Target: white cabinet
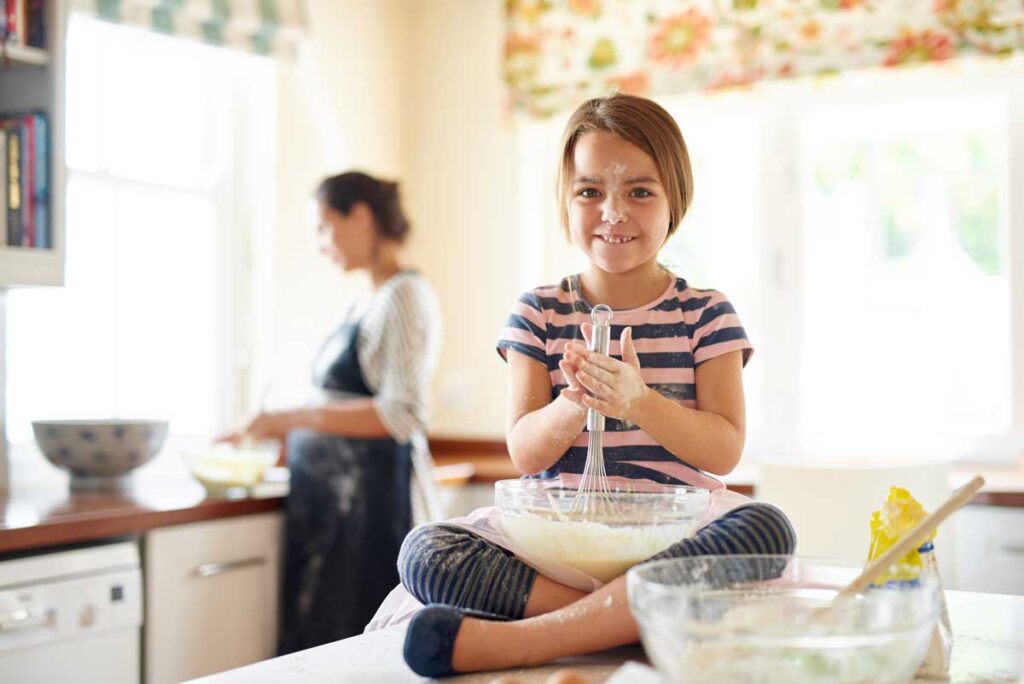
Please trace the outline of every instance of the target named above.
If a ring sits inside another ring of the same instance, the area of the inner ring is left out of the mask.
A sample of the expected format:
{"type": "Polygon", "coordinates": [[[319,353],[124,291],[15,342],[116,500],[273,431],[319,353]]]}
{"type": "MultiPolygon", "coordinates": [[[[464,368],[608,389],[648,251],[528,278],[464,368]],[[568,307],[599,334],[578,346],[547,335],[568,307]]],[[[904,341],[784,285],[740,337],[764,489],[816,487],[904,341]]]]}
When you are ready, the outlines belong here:
{"type": "Polygon", "coordinates": [[[965,507],[952,518],[957,542],[955,549],[955,588],[960,590],[1024,595],[1024,508],[973,505],[965,507]]]}
{"type": "Polygon", "coordinates": [[[146,612],[144,626],[144,684],[169,684],[241,666],[273,657],[276,651],[281,527],[281,513],[267,513],[156,529],[146,535],[144,553],[146,612]]]}
{"type": "Polygon", "coordinates": [[[460,517],[467,516],[474,510],[495,504],[494,484],[471,483],[466,485],[456,486],[441,486],[440,491],[442,509],[446,517],[460,517]]]}
{"type": "Polygon", "coordinates": [[[7,235],[0,235],[0,288],[23,285],[62,285],[64,281],[65,236],[64,231],[64,191],[65,177],[64,154],[64,48],[67,14],[66,0],[46,0],[46,28],[48,45],[46,50],[9,45],[0,65],[0,113],[42,110],[48,114],[50,133],[49,185],[50,223],[54,247],[46,249],[38,249],[7,246],[7,235]]]}

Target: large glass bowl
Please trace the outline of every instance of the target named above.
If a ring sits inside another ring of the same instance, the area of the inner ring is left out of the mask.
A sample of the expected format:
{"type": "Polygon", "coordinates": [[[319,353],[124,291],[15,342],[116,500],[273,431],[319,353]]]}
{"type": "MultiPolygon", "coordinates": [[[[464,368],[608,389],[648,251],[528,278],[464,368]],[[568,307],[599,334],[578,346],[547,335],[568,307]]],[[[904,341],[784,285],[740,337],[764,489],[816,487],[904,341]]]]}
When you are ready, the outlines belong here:
{"type": "Polygon", "coordinates": [[[861,564],[784,556],[705,556],[652,562],[631,569],[627,575],[628,597],[648,655],[662,673],[675,683],[813,684],[892,684],[910,681],[925,655],[940,609],[938,580],[924,576],[918,582],[873,589],[835,605],[828,605],[839,589],[855,578],[862,568],[861,564]]]}
{"type": "Polygon", "coordinates": [[[521,479],[497,481],[495,495],[503,530],[517,544],[543,561],[567,564],[605,582],[622,574],[630,567],[649,558],[677,541],[692,535],[709,506],[708,490],[687,486],[664,485],[643,481],[616,482],[616,489],[609,499],[614,510],[603,515],[583,514],[574,511],[573,504],[577,491],[557,480],[521,479]]]}

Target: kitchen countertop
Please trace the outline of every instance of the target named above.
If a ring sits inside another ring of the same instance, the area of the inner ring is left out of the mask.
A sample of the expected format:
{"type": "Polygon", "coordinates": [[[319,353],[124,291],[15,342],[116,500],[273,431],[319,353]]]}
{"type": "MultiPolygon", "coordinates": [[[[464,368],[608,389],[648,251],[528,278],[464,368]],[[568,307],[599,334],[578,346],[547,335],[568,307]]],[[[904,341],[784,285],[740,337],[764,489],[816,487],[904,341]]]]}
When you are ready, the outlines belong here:
{"type": "Polygon", "coordinates": [[[0,553],[5,553],[141,533],[157,527],[217,519],[280,509],[283,501],[280,488],[257,489],[253,497],[234,499],[208,498],[202,486],[192,479],[154,482],[133,482],[130,491],[114,494],[73,493],[65,486],[40,486],[14,489],[0,495],[0,553]]]}
{"type": "MultiPolygon", "coordinates": [[[[388,684],[429,681],[415,675],[405,665],[401,655],[405,626],[396,627],[355,637],[196,680],[196,684],[294,684],[377,682],[388,684]]],[[[950,681],[956,684],[987,684],[1020,682],[1024,669],[1024,597],[981,593],[949,591],[946,594],[954,635],[950,681]]],[[[641,649],[633,647],[562,661],[545,667],[511,671],[522,684],[540,684],[554,671],[572,665],[588,677],[590,682],[602,682],[625,662],[633,660],[645,661],[641,649]]],[[[486,684],[500,674],[491,672],[445,679],[455,684],[486,684]]]]}
{"type": "MultiPolygon", "coordinates": [[[[1024,507],[1024,461],[1013,465],[971,464],[957,463],[953,466],[950,481],[951,487],[957,487],[965,483],[975,474],[984,475],[986,482],[984,487],[971,501],[971,505],[983,505],[1013,507],[1024,507]]],[[[489,451],[485,453],[448,453],[435,454],[435,460],[439,466],[466,464],[472,467],[466,474],[465,479],[468,483],[481,484],[491,484],[499,480],[518,478],[520,474],[506,454],[489,451]]],[[[757,464],[741,465],[723,479],[729,489],[750,496],[754,494],[758,478],[757,464]]]]}
{"type": "MultiPolygon", "coordinates": [[[[141,480],[133,482],[129,492],[114,494],[70,493],[66,485],[15,486],[10,492],[0,493],[0,554],[142,533],[157,527],[215,519],[281,509],[285,487],[271,486],[258,488],[253,497],[234,499],[208,498],[200,484],[186,476],[160,480],[141,480]]],[[[972,500],[972,504],[1024,507],[1024,464],[999,468],[990,466],[955,466],[950,484],[957,487],[977,471],[986,477],[986,487],[972,500]]],[[[495,481],[519,476],[507,455],[496,453],[437,453],[435,458],[439,465],[470,464],[467,468],[455,469],[458,474],[451,483],[464,482],[491,484],[495,481]]],[[[730,488],[750,496],[755,490],[757,478],[757,466],[742,466],[724,479],[730,488]]]]}

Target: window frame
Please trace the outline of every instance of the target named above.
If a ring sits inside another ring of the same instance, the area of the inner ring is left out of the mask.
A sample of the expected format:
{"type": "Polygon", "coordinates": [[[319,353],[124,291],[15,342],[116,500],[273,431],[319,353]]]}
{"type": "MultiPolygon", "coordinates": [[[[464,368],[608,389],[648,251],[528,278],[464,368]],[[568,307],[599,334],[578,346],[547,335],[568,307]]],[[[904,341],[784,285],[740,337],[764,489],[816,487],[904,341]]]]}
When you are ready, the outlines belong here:
{"type": "MultiPolygon", "coordinates": [[[[771,295],[764,298],[779,305],[765,315],[780,324],[766,328],[767,336],[758,343],[778,364],[766,369],[765,388],[768,396],[785,396],[783,389],[793,389],[784,401],[772,401],[766,409],[766,424],[783,426],[779,434],[759,435],[747,451],[755,460],[808,461],[799,445],[800,397],[798,384],[787,380],[799,372],[800,330],[806,316],[801,306],[801,276],[803,255],[800,192],[800,149],[799,122],[802,114],[844,105],[863,105],[866,95],[884,102],[925,98],[971,97],[1003,93],[1007,101],[1009,220],[1006,268],[1010,285],[1011,421],[1008,433],[968,438],[955,454],[936,454],[935,458],[951,458],[955,461],[1013,463],[1024,449],[1024,194],[1013,190],[1024,186],[1024,57],[1007,60],[964,59],[952,65],[926,66],[905,70],[872,69],[844,75],[842,79],[819,84],[812,81],[780,82],[766,87],[764,145],[760,159],[766,188],[775,208],[784,197],[780,212],[762,211],[763,266],[773,275],[761,282],[771,295]]],[[[921,457],[921,453],[902,454],[897,449],[883,456],[921,457]]]]}

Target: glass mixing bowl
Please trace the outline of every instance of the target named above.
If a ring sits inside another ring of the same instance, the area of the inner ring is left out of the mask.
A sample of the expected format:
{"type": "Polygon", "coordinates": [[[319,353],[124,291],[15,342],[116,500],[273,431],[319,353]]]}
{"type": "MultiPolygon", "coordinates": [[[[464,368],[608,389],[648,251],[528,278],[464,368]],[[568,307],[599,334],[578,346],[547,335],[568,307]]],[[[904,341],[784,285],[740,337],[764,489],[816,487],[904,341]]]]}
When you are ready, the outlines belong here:
{"type": "Polygon", "coordinates": [[[192,444],[181,448],[182,456],[192,474],[203,486],[210,497],[231,497],[251,494],[252,490],[263,478],[264,472],[278,461],[281,444],[272,440],[246,442],[235,445],[226,443],[208,444],[192,444]]]}
{"type": "Polygon", "coordinates": [[[860,573],[862,564],[785,556],[705,556],[652,562],[633,568],[626,575],[631,609],[640,626],[645,651],[660,671],[675,683],[754,684],[891,684],[910,681],[923,659],[940,611],[938,580],[928,575],[915,582],[874,589],[823,610],[836,593],[860,573]]]}
{"type": "Polygon", "coordinates": [[[642,481],[616,482],[610,499],[614,506],[614,514],[584,515],[574,511],[572,504],[577,491],[558,480],[520,479],[497,481],[495,496],[503,530],[516,544],[545,561],[567,564],[605,582],[622,574],[630,567],[649,558],[677,541],[692,535],[709,506],[708,490],[687,486],[664,485],[642,481]]]}

